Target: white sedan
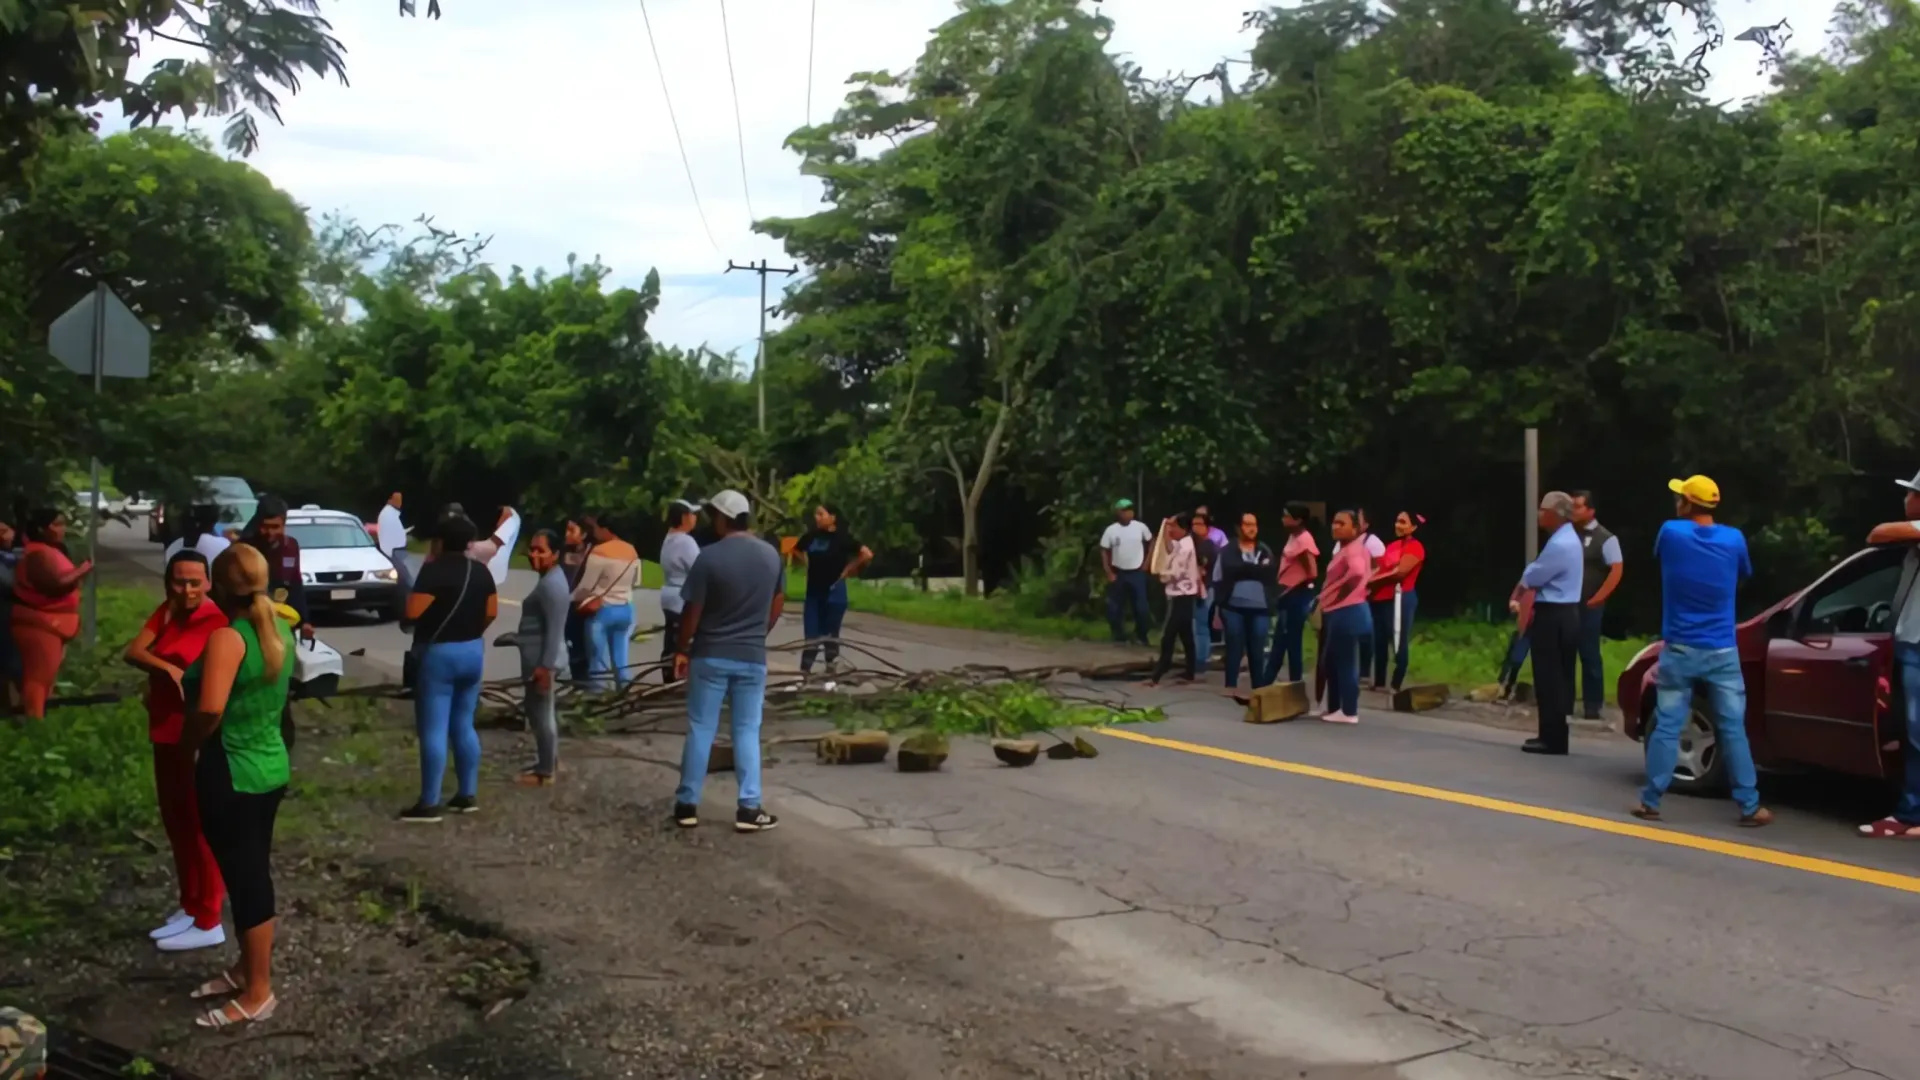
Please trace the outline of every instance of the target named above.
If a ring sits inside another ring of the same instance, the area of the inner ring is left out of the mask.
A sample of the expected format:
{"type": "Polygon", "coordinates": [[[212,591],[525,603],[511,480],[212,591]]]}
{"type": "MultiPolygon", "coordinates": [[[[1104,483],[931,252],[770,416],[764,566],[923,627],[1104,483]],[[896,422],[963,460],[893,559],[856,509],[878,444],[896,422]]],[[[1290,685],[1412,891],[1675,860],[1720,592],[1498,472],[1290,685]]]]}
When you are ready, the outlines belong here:
{"type": "Polygon", "coordinates": [[[299,544],[302,574],[309,611],[374,610],[390,620],[400,618],[406,601],[394,565],[383,555],[357,515],[307,505],[288,513],[285,530],[299,544]]]}

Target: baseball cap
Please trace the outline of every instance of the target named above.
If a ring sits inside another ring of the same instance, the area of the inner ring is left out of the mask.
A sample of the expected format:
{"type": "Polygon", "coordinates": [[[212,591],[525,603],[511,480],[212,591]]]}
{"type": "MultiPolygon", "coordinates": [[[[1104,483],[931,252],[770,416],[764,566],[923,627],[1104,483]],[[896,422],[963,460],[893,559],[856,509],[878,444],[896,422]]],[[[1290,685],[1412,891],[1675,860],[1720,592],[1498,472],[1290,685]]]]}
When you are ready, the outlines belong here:
{"type": "Polygon", "coordinates": [[[1696,474],[1683,480],[1676,479],[1670,480],[1668,486],[1670,491],[1680,495],[1697,505],[1704,507],[1717,507],[1721,497],[1718,485],[1707,476],[1696,474]]]}
{"type": "Polygon", "coordinates": [[[1116,510],[1122,510],[1135,508],[1132,500],[1127,498],[1121,498],[1115,502],[1113,508],[1116,510]]]}
{"type": "Polygon", "coordinates": [[[46,1075],[48,1064],[47,1032],[44,1026],[33,1017],[12,1008],[0,1008],[0,1080],[39,1080],[46,1075]]]}
{"type": "Polygon", "coordinates": [[[725,489],[707,499],[707,504],[724,516],[731,519],[750,512],[751,504],[747,497],[735,490],[725,489]]]}
{"type": "Polygon", "coordinates": [[[692,512],[696,513],[700,512],[702,508],[691,500],[683,499],[674,499],[672,505],[680,507],[692,512]]]}
{"type": "Polygon", "coordinates": [[[1920,472],[1917,472],[1912,480],[1895,480],[1896,484],[1911,491],[1920,492],[1920,472]]]}

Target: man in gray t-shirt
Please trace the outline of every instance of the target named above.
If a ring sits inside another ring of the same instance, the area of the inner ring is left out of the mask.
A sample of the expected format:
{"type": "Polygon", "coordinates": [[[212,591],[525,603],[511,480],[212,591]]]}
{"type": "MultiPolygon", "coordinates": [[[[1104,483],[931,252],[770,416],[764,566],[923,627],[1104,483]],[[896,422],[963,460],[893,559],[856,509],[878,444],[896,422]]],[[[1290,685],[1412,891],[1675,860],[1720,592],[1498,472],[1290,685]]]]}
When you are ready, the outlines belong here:
{"type": "Polygon", "coordinates": [[[739,793],[735,830],[754,833],[775,827],[778,818],[762,810],[759,737],[767,675],[766,637],[784,607],[784,566],[776,549],[751,534],[751,503],[737,491],[724,490],[706,502],[718,539],[698,553],[681,589],[682,611],[672,675],[687,682],[688,734],[684,743],[679,784],[673,816],[680,828],[697,827],[699,801],[723,702],[729,706],[739,793]]]}

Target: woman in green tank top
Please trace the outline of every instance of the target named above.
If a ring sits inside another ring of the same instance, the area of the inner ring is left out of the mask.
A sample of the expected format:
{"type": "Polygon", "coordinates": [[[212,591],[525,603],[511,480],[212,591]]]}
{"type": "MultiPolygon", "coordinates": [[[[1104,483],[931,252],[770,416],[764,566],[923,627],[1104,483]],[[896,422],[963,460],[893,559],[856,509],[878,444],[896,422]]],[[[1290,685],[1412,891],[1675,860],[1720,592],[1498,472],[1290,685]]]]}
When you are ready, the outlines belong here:
{"type": "Polygon", "coordinates": [[[291,629],[275,615],[269,596],[266,560],[251,546],[235,545],[220,554],[212,564],[213,598],[229,619],[229,625],[214,632],[203,655],[184,675],[183,688],[192,710],[182,742],[197,748],[195,780],[202,829],[225,881],[240,942],[240,963],[193,992],[196,999],[232,996],[232,1000],[196,1020],[199,1027],[220,1028],[267,1019],[277,1006],[270,979],[275,911],[270,859],[275,818],[289,779],[291,762],[281,732],[281,715],[288,698],[294,643],[291,629]]]}

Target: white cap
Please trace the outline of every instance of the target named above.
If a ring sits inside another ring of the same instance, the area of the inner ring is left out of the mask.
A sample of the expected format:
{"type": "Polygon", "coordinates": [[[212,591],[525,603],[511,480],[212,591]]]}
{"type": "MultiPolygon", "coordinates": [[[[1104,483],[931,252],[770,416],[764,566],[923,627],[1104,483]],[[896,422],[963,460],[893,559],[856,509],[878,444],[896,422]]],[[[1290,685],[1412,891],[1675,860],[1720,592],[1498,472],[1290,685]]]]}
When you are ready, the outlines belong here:
{"type": "Polygon", "coordinates": [[[708,506],[719,512],[722,516],[732,519],[751,512],[751,504],[745,495],[731,489],[726,489],[708,498],[706,502],[708,506]]]}

